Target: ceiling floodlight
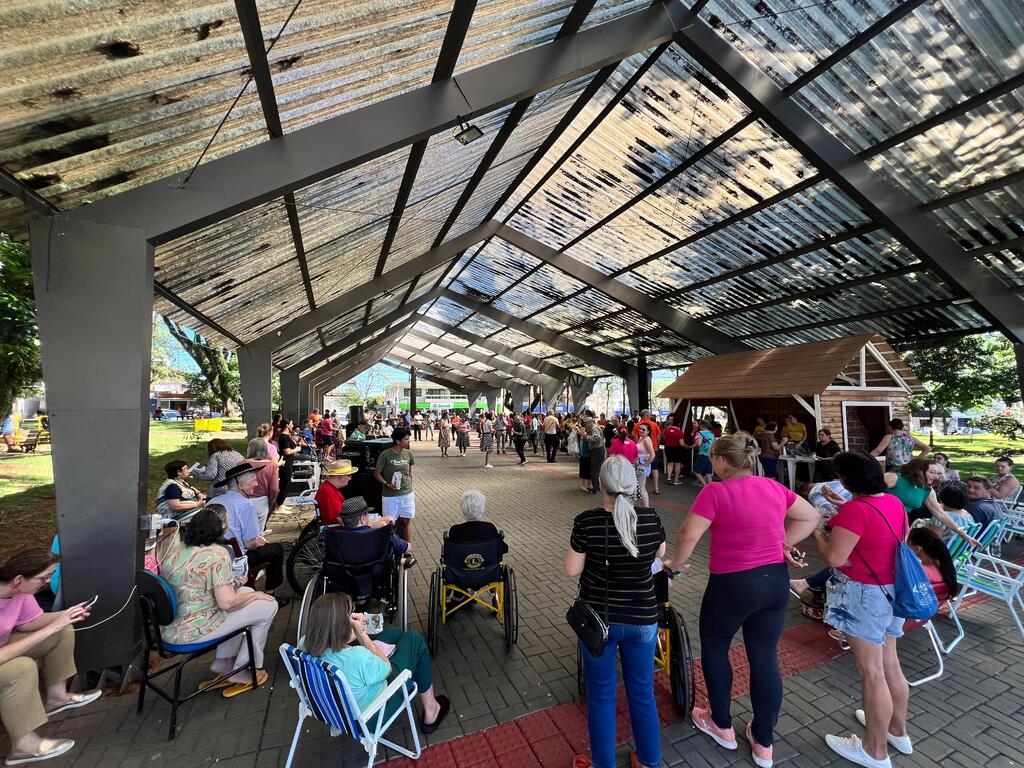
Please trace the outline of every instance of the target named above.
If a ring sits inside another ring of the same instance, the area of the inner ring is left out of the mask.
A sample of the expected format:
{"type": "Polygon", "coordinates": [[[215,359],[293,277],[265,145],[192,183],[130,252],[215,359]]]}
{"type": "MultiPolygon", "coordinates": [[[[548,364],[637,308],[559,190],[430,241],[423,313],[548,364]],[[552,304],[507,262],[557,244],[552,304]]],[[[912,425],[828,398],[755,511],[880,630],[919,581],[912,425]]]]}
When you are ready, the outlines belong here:
{"type": "Polygon", "coordinates": [[[467,145],[483,136],[484,132],[474,124],[466,124],[462,119],[459,115],[459,129],[453,134],[454,138],[462,144],[467,145]]]}

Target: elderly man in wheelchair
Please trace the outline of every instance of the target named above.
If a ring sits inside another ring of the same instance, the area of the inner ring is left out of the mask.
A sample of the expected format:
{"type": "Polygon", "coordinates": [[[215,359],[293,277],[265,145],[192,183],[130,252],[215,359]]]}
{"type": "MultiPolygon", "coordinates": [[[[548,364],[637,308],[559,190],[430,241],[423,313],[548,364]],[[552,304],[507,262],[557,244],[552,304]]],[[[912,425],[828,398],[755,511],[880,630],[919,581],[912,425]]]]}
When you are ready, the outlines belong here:
{"type": "Polygon", "coordinates": [[[383,628],[384,617],[405,631],[408,627],[408,584],[406,571],[415,562],[408,553],[409,544],[396,536],[391,522],[381,526],[370,526],[368,516],[373,510],[361,496],[344,501],[341,516],[342,526],[333,525],[323,528],[324,556],[319,570],[306,585],[300,607],[298,632],[302,635],[310,607],[317,598],[328,593],[340,592],[351,596],[356,610],[367,615],[367,625],[378,632],[383,628]]]}
{"type": "Polygon", "coordinates": [[[471,489],[462,496],[462,506],[465,522],[453,526],[444,536],[440,563],[431,577],[427,640],[431,654],[436,655],[441,627],[457,611],[475,604],[493,613],[503,628],[505,652],[510,653],[517,640],[518,617],[514,570],[503,560],[508,548],[502,532],[492,523],[482,520],[485,509],[484,495],[479,491],[471,489]]]}

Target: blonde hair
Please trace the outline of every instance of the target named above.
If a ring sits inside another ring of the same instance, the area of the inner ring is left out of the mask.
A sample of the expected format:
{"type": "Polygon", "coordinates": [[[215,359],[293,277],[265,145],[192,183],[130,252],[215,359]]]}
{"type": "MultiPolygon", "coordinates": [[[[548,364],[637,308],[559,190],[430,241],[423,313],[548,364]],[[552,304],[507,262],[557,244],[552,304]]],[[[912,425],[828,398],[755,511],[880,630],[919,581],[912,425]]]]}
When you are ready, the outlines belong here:
{"type": "Polygon", "coordinates": [[[623,545],[632,557],[638,557],[638,549],[636,541],[637,514],[630,500],[637,488],[636,470],[626,458],[620,455],[612,455],[601,464],[599,479],[602,491],[607,495],[614,497],[612,514],[616,530],[623,545]]]}
{"type": "Polygon", "coordinates": [[[731,468],[738,470],[745,470],[754,471],[757,465],[757,457],[760,451],[757,441],[747,432],[742,431],[723,436],[715,440],[710,449],[711,456],[722,457],[731,468]]]}
{"type": "Polygon", "coordinates": [[[272,434],[272,426],[268,423],[263,423],[258,426],[257,431],[257,437],[265,437],[272,434]]]}

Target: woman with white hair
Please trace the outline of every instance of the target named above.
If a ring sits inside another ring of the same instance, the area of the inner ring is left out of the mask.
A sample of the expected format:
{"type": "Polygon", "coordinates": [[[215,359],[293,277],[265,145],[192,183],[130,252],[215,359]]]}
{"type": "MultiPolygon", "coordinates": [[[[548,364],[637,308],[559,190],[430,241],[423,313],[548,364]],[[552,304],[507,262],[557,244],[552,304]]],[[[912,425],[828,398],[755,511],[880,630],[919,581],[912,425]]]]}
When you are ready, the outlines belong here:
{"type": "MultiPolygon", "coordinates": [[[[465,522],[450,527],[448,535],[449,540],[463,542],[476,542],[485,541],[497,538],[499,534],[497,527],[491,522],[483,520],[486,508],[485,496],[480,490],[472,489],[464,492],[460,501],[465,522]]],[[[502,551],[507,552],[507,544],[502,551]]]]}
{"type": "MultiPolygon", "coordinates": [[[[654,508],[634,508],[630,500],[638,487],[634,466],[622,456],[615,454],[601,464],[598,476],[604,505],[577,515],[564,565],[566,576],[580,576],[580,596],[608,623],[608,641],[600,656],[593,656],[581,643],[580,648],[588,694],[588,728],[594,767],[615,768],[616,726],[616,650],[621,658],[624,681],[636,749],[636,767],[655,768],[661,762],[660,727],[653,687],[653,672],[658,612],[652,569],[653,562],[665,554],[665,531],[654,508]]],[[[580,755],[573,764],[578,766],[583,759],[580,755]]]]}

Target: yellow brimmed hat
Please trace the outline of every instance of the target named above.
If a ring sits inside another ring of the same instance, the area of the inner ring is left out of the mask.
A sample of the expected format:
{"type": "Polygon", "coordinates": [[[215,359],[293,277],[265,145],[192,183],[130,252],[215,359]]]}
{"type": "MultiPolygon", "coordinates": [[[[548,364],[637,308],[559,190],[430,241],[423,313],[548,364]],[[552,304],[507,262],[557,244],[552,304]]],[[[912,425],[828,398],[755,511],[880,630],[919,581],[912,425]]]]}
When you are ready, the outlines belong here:
{"type": "Polygon", "coordinates": [[[346,459],[339,459],[328,464],[325,475],[328,476],[341,476],[354,474],[358,472],[358,469],[352,465],[351,461],[346,459]]]}

